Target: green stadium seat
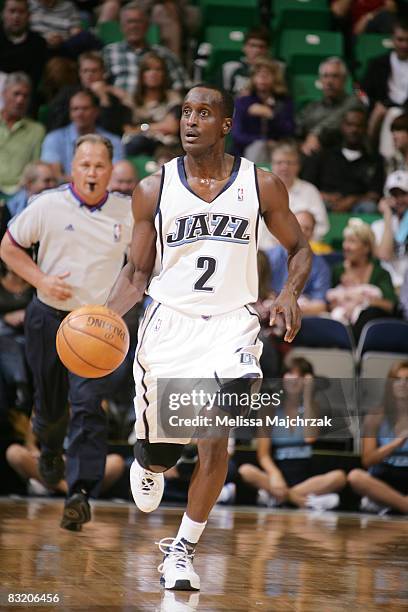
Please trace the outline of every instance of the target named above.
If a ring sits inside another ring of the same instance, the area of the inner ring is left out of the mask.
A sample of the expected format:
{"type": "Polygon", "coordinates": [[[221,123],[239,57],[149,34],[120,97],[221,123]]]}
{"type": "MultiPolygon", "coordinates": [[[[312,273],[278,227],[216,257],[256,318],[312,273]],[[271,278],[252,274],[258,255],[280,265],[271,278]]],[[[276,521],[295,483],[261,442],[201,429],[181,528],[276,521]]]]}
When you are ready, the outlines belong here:
{"type": "MultiPolygon", "coordinates": [[[[300,110],[304,106],[309,103],[320,99],[322,95],[321,85],[318,77],[315,72],[313,75],[300,74],[293,76],[291,87],[296,111],[300,110]]],[[[349,76],[346,83],[346,89],[347,93],[353,93],[353,84],[351,76],[349,76]]]]}
{"type": "Polygon", "coordinates": [[[341,32],[333,32],[317,30],[294,30],[290,29],[283,32],[280,38],[278,56],[287,63],[290,70],[296,74],[311,74],[317,71],[319,64],[326,58],[330,56],[343,56],[343,38],[341,32]]]}
{"type": "Polygon", "coordinates": [[[328,4],[327,0],[272,0],[272,11],[274,15],[278,15],[287,9],[294,10],[294,9],[305,10],[311,10],[324,9],[328,10],[328,4]]]}
{"type": "Polygon", "coordinates": [[[39,106],[37,114],[37,120],[45,126],[46,126],[48,118],[49,112],[49,105],[47,104],[43,104],[39,106]]]}
{"type": "Polygon", "coordinates": [[[234,60],[239,60],[242,55],[242,48],[246,32],[248,28],[237,28],[221,26],[210,26],[205,29],[204,34],[205,42],[211,45],[211,49],[208,60],[208,64],[206,68],[206,78],[210,79],[220,68],[223,63],[234,60]]]}
{"type": "Polygon", "coordinates": [[[330,226],[330,230],[325,236],[323,240],[326,243],[331,245],[334,250],[341,251],[342,249],[343,235],[343,231],[351,217],[356,217],[360,218],[367,223],[371,224],[375,221],[382,218],[380,214],[370,214],[366,213],[362,214],[344,213],[329,213],[328,214],[330,226]]]}
{"type": "Polygon", "coordinates": [[[320,30],[331,30],[332,18],[329,10],[320,9],[306,10],[300,8],[295,10],[284,10],[277,16],[271,20],[271,27],[273,31],[280,32],[286,29],[303,29],[308,28],[320,30]]]}
{"type": "Polygon", "coordinates": [[[373,58],[384,54],[394,47],[390,35],[378,34],[362,34],[356,37],[355,50],[355,55],[356,67],[355,72],[357,78],[361,78],[365,71],[368,63],[373,58]]]}
{"type": "MultiPolygon", "coordinates": [[[[113,43],[123,41],[123,33],[122,33],[119,21],[106,21],[108,22],[98,23],[96,30],[96,34],[103,43],[104,46],[113,43]]],[[[158,25],[152,24],[149,28],[147,34],[147,39],[150,44],[158,44],[160,41],[160,35],[158,25]]]]}
{"type": "Polygon", "coordinates": [[[230,26],[228,27],[244,26],[248,28],[256,26],[259,22],[259,13],[258,0],[201,0],[201,8],[204,27],[209,25],[230,26]]]}
{"type": "Polygon", "coordinates": [[[139,155],[137,156],[131,156],[127,158],[133,165],[137,173],[139,180],[155,172],[158,168],[156,161],[151,157],[143,155],[139,155]]]}

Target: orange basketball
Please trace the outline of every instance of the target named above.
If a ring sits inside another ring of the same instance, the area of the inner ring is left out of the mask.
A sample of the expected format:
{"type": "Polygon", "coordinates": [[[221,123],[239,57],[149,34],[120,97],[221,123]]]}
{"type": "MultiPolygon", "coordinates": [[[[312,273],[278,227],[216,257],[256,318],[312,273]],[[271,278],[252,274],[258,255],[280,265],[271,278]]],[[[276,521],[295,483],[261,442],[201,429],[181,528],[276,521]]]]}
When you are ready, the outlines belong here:
{"type": "Polygon", "coordinates": [[[96,378],[104,376],[112,372],[123,362],[129,348],[129,332],[124,320],[115,312],[101,305],[86,305],[73,311],[64,318],[59,327],[56,338],[56,346],[59,357],[65,366],[73,373],[86,378],[96,378]]]}

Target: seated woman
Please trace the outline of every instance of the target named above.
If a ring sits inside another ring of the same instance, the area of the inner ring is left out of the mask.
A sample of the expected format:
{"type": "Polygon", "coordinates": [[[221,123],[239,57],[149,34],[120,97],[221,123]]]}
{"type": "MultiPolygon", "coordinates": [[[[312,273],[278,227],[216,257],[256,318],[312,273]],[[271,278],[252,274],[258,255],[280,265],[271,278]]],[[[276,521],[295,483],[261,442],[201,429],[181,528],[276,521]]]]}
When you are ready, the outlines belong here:
{"type": "Polygon", "coordinates": [[[26,308],[31,301],[33,290],[25,281],[2,264],[2,274],[0,280],[0,396],[1,400],[0,411],[6,411],[15,408],[29,414],[32,406],[32,399],[30,387],[30,379],[25,357],[24,321],[26,308]]]}
{"type": "Polygon", "coordinates": [[[127,98],[126,102],[133,110],[132,125],[125,126],[123,141],[127,156],[135,156],[140,154],[151,155],[160,144],[175,145],[179,142],[179,119],[181,100],[179,93],[169,89],[167,68],[164,60],[152,51],[145,54],[140,63],[138,85],[133,99],[127,98]]]}
{"type": "Polygon", "coordinates": [[[366,415],[364,423],[364,436],[362,440],[362,453],[361,457],[362,465],[368,470],[354,469],[348,475],[348,481],[353,489],[362,497],[362,509],[371,510],[384,513],[391,508],[408,515],[408,412],[407,408],[408,388],[408,361],[403,361],[393,365],[388,374],[383,405],[379,413],[366,415]]]}
{"type": "MultiPolygon", "coordinates": [[[[46,484],[41,478],[38,467],[38,460],[40,453],[35,437],[32,431],[31,422],[27,420],[24,444],[14,443],[9,446],[6,451],[6,459],[11,468],[14,470],[23,481],[27,481],[27,490],[29,494],[40,495],[46,495],[54,492],[67,494],[68,488],[65,480],[61,480],[52,487],[46,484]]],[[[125,469],[125,461],[121,455],[114,453],[107,455],[104,475],[100,492],[105,493],[118,481],[125,469]]]]}
{"type": "Polygon", "coordinates": [[[235,110],[232,134],[235,154],[244,156],[256,163],[269,163],[271,146],[280,139],[293,136],[295,127],[293,101],[287,94],[287,87],[285,83],[281,65],[275,61],[265,58],[259,58],[254,65],[251,80],[251,94],[237,98],[235,102],[235,110]]]}
{"type": "Polygon", "coordinates": [[[351,324],[353,333],[357,342],[365,324],[372,319],[393,315],[397,302],[397,298],[392,283],[390,275],[373,257],[375,246],[375,240],[374,235],[369,225],[358,218],[351,218],[343,232],[343,247],[344,261],[334,266],[332,277],[332,285],[334,289],[328,291],[326,296],[332,316],[338,320],[351,324]]]}
{"type": "MultiPolygon", "coordinates": [[[[250,464],[242,464],[238,471],[244,481],[260,490],[261,496],[270,505],[278,505],[288,502],[298,507],[326,510],[336,507],[339,502],[339,496],[335,493],[346,485],[346,474],[341,470],[335,470],[315,476],[312,466],[312,444],[317,438],[316,427],[313,431],[305,430],[301,426],[289,427],[274,425],[269,428],[270,436],[257,439],[257,457],[260,468],[250,464]]],[[[298,416],[309,418],[316,414],[316,406],[314,396],[314,374],[312,365],[302,357],[292,358],[283,379],[284,392],[283,401],[274,414],[280,418],[294,418],[298,416]]]]}

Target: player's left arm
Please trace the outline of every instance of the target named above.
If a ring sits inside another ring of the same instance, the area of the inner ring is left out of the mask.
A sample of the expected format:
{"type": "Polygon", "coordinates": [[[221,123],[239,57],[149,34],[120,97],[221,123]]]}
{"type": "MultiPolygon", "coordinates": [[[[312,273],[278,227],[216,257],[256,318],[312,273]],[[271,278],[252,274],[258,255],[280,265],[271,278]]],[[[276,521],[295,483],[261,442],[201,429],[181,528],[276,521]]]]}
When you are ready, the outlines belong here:
{"type": "Polygon", "coordinates": [[[270,324],[273,325],[278,314],[284,317],[286,328],[285,341],[292,342],[300,328],[301,322],[301,313],[297,300],[305,284],[310,272],[312,263],[312,253],[309,245],[303,234],[295,217],[289,208],[287,191],[281,180],[272,173],[257,169],[261,210],[266,226],[288,252],[288,277],[284,286],[271,307],[270,316],[270,324]]]}

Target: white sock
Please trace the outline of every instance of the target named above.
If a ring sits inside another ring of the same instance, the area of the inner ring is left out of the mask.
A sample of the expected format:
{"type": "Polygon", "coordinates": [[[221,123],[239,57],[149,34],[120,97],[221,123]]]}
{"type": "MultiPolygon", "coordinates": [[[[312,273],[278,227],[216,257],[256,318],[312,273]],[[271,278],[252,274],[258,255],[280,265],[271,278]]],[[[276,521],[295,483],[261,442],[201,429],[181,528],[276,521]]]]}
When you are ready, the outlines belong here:
{"type": "Polygon", "coordinates": [[[202,523],[196,522],[192,520],[184,513],[178,532],[176,537],[176,541],[184,539],[191,543],[196,544],[199,540],[205,528],[207,521],[202,523]]]}

